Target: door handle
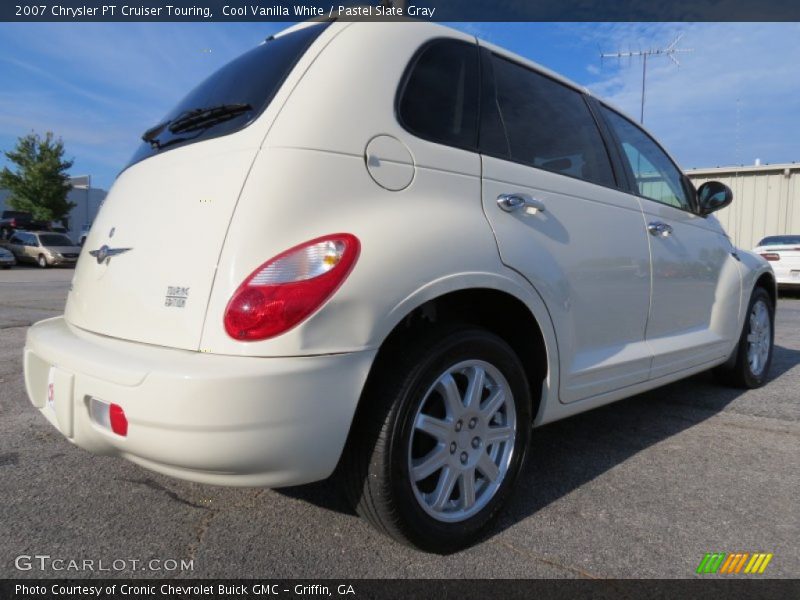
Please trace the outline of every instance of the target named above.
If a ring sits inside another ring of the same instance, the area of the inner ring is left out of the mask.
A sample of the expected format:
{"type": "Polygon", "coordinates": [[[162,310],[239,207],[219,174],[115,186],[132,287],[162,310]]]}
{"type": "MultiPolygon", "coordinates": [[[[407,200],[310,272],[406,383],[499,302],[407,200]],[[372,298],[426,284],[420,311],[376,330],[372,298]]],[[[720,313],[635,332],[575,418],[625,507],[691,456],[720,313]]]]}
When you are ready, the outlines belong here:
{"type": "Polygon", "coordinates": [[[673,228],[669,224],[661,222],[652,222],[648,224],[648,229],[649,233],[655,236],[665,238],[670,236],[673,232],[673,228]]]}
{"type": "Polygon", "coordinates": [[[512,212],[522,208],[531,209],[535,212],[544,212],[546,207],[543,201],[525,194],[517,193],[511,194],[502,194],[497,197],[497,203],[500,208],[506,212],[512,212]]]}

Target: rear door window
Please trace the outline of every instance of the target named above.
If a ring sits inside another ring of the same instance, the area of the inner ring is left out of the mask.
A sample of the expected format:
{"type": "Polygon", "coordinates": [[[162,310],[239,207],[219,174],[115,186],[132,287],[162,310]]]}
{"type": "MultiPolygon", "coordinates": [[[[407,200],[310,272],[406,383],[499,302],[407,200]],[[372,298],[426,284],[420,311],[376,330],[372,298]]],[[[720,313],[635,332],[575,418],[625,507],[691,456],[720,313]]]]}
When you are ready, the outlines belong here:
{"type": "Polygon", "coordinates": [[[170,111],[160,123],[165,127],[149,141],[144,141],[136,151],[128,166],[166,150],[211,138],[222,136],[239,130],[250,124],[268,105],[293,67],[328,24],[320,23],[272,38],[233,60],[214,73],[193,90],[170,111]],[[191,117],[193,111],[214,109],[220,107],[234,107],[233,111],[218,111],[220,118],[199,122],[180,131],[171,131],[170,127],[177,123],[178,118],[191,117]]]}
{"type": "Polygon", "coordinates": [[[492,62],[496,91],[496,103],[507,142],[504,146],[496,144],[486,153],[493,154],[542,169],[610,187],[616,184],[612,167],[603,139],[591,111],[581,93],[548,77],[523,66],[495,55],[492,62]]]}
{"type": "Polygon", "coordinates": [[[441,39],[424,46],[412,63],[401,87],[398,104],[398,117],[405,128],[418,137],[445,144],[474,150],[477,142],[479,74],[478,69],[478,45],[456,40],[441,39]]]}

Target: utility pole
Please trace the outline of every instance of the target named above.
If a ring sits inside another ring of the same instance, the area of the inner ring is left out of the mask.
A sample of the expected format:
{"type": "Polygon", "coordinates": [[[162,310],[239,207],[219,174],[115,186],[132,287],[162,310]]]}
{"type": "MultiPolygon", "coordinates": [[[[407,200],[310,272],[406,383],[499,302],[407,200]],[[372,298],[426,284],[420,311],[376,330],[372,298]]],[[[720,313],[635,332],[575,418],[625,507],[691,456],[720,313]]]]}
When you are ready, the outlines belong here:
{"type": "Polygon", "coordinates": [[[601,53],[601,61],[606,58],[618,58],[616,59],[642,57],[642,85],[641,100],[640,123],[643,124],[646,89],[646,84],[647,62],[649,56],[667,56],[679,67],[680,63],[674,55],[678,53],[685,53],[694,51],[691,49],[685,49],[677,48],[677,45],[684,34],[680,34],[665,48],[658,48],[645,50],[610,53],[601,53]]]}

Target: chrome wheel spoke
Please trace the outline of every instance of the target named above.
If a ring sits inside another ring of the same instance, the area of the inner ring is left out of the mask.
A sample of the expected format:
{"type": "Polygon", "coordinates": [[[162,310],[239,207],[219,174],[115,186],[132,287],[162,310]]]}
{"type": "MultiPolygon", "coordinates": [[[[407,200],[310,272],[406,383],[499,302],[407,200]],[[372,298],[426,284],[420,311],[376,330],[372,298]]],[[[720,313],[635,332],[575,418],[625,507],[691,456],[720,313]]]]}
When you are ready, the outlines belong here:
{"type": "Polygon", "coordinates": [[[411,475],[414,482],[425,479],[443,467],[447,461],[447,454],[445,446],[438,446],[425,457],[412,464],[411,475]]]}
{"type": "Polygon", "coordinates": [[[485,404],[481,409],[481,412],[483,416],[488,422],[503,405],[505,401],[505,391],[501,388],[494,391],[487,400],[485,404]]]}
{"type": "Polygon", "coordinates": [[[514,434],[514,428],[506,426],[500,427],[490,427],[487,429],[486,440],[487,445],[498,442],[502,442],[510,440],[514,434]]]}
{"type": "Polygon", "coordinates": [[[415,424],[415,428],[428,434],[441,441],[447,440],[450,434],[450,426],[448,422],[425,414],[418,414],[415,424]]]}
{"type": "Polygon", "coordinates": [[[437,383],[437,387],[442,394],[445,402],[445,407],[449,416],[454,417],[459,415],[464,411],[464,406],[461,395],[455,380],[449,372],[445,376],[441,377],[437,383]]]}
{"type": "Polygon", "coordinates": [[[499,475],[499,470],[497,466],[488,455],[484,453],[479,460],[477,464],[477,467],[483,475],[493,482],[496,480],[499,475]]]}
{"type": "Polygon", "coordinates": [[[470,374],[468,377],[468,384],[465,396],[465,404],[467,409],[475,409],[479,408],[484,389],[485,379],[485,372],[480,366],[475,366],[470,369],[470,374]]]}
{"type": "Polygon", "coordinates": [[[459,481],[461,500],[463,509],[470,509],[475,503],[476,498],[475,493],[475,473],[474,469],[468,469],[462,473],[459,481]]]}
{"type": "Polygon", "coordinates": [[[439,480],[433,494],[433,500],[431,505],[434,510],[442,510],[445,506],[452,496],[458,476],[454,468],[448,467],[443,467],[439,480]]]}

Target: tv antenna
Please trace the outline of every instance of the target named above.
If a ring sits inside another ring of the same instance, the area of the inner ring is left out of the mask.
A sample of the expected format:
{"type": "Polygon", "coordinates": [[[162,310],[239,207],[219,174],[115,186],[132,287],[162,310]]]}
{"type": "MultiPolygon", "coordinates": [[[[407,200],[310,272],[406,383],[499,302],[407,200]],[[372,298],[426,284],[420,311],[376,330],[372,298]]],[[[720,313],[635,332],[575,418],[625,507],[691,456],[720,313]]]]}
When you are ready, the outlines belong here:
{"type": "Polygon", "coordinates": [[[675,55],[679,53],[693,52],[693,49],[678,48],[677,46],[684,34],[679,34],[669,45],[664,48],[654,48],[646,50],[632,51],[622,51],[614,53],[601,53],[601,61],[606,58],[618,58],[616,59],[642,57],[642,77],[641,108],[640,115],[640,123],[643,123],[644,115],[646,81],[647,63],[648,57],[653,56],[666,56],[679,67],[680,63],[675,55]]]}

